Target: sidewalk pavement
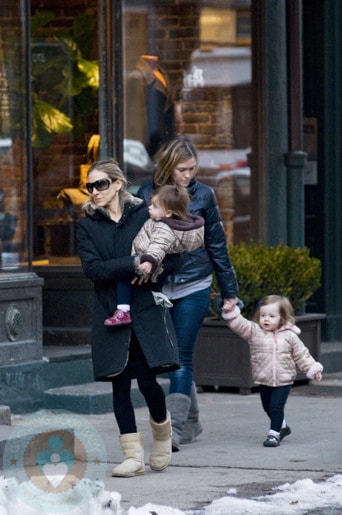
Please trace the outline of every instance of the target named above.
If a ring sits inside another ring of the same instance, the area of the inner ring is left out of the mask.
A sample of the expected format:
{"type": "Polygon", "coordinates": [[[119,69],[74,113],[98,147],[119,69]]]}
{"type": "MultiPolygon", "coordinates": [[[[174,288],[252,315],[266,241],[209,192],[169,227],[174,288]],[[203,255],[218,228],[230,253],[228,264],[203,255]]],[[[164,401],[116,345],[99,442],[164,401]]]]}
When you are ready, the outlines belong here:
{"type": "MultiPolygon", "coordinates": [[[[157,473],[150,470],[148,463],[152,440],[147,407],[136,408],[138,430],[144,434],[146,471],[145,475],[129,478],[111,478],[111,468],[122,461],[122,453],[119,445],[118,430],[112,413],[97,415],[83,415],[98,430],[106,445],[108,457],[107,475],[104,481],[107,490],[119,492],[122,496],[121,507],[126,510],[130,507],[138,508],[150,503],[186,510],[202,508],[214,500],[225,496],[229,488],[236,488],[238,497],[248,498],[267,494],[275,486],[307,478],[317,481],[321,481],[337,474],[342,474],[342,455],[341,438],[342,416],[342,376],[336,375],[325,379],[320,383],[298,386],[293,388],[286,407],[286,419],[292,430],[292,434],[285,438],[278,448],[266,448],[262,445],[268,430],[268,420],[262,409],[258,393],[245,396],[219,391],[199,393],[200,419],[204,430],[195,443],[181,446],[180,452],[173,453],[171,464],[165,471],[157,473]]],[[[25,415],[13,416],[12,425],[25,419],[25,415]]]]}

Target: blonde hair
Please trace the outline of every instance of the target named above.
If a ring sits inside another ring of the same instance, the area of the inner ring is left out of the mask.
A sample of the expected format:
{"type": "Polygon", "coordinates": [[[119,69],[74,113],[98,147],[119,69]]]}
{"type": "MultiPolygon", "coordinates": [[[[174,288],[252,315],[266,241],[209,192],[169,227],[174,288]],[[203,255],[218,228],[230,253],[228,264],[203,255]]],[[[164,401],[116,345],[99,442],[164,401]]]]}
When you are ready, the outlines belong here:
{"type": "Polygon", "coordinates": [[[107,174],[108,178],[112,179],[121,180],[122,182],[122,186],[125,190],[127,187],[127,180],[118,163],[115,158],[108,158],[110,159],[101,160],[94,162],[90,167],[87,173],[87,178],[93,170],[97,170],[107,174]]]}
{"type": "Polygon", "coordinates": [[[294,324],[295,322],[294,311],[290,301],[287,297],[278,295],[268,295],[263,297],[259,303],[257,308],[253,316],[253,320],[258,323],[260,315],[260,308],[267,305],[277,303],[279,307],[280,321],[279,327],[281,327],[288,322],[294,324]]]}
{"type": "MultiPolygon", "coordinates": [[[[155,157],[155,163],[154,182],[156,186],[162,186],[166,184],[174,184],[172,176],[175,168],[180,164],[187,161],[192,158],[196,160],[197,165],[197,152],[195,147],[188,137],[181,135],[177,135],[177,136],[163,145],[157,153],[155,157]]],[[[196,171],[197,173],[197,166],[196,171]]]]}
{"type": "MultiPolygon", "coordinates": [[[[96,170],[105,173],[109,179],[120,180],[122,184],[118,192],[119,198],[119,202],[122,209],[123,209],[126,202],[130,202],[134,204],[142,203],[142,200],[138,198],[133,196],[127,189],[128,184],[126,178],[124,174],[120,168],[118,162],[113,158],[108,158],[110,159],[101,160],[94,162],[89,169],[87,173],[87,179],[92,171],[96,170]]],[[[82,205],[82,210],[87,213],[90,213],[97,209],[101,209],[106,212],[106,208],[98,208],[94,204],[92,199],[94,195],[90,194],[86,201],[82,205]]]]}
{"type": "Polygon", "coordinates": [[[151,201],[156,198],[161,207],[166,211],[171,211],[174,218],[181,220],[186,220],[189,216],[189,208],[190,198],[188,192],[185,187],[167,184],[158,188],[152,192],[151,197],[151,201]]]}

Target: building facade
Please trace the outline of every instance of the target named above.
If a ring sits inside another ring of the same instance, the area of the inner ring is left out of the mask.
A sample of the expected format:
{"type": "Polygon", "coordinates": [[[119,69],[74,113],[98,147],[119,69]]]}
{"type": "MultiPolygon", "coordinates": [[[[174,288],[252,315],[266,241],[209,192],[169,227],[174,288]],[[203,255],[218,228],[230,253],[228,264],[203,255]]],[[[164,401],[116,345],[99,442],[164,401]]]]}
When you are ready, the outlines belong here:
{"type": "Polygon", "coordinates": [[[199,179],[213,187],[216,193],[228,241],[231,245],[252,240],[274,245],[281,242],[293,246],[308,246],[313,256],[321,259],[323,267],[322,286],[309,302],[308,309],[326,314],[322,333],[326,341],[342,341],[341,260],[341,108],[341,25],[342,5],[338,0],[95,0],[4,0],[0,8],[0,227],[2,274],[32,272],[44,280],[42,301],[44,344],[88,343],[92,303],[92,286],[83,276],[75,244],[75,226],[81,214],[80,205],[86,197],[85,176],[89,164],[95,159],[116,156],[126,172],[132,192],[153,175],[153,154],[165,140],[180,131],[192,138],[199,151],[199,179]]]}

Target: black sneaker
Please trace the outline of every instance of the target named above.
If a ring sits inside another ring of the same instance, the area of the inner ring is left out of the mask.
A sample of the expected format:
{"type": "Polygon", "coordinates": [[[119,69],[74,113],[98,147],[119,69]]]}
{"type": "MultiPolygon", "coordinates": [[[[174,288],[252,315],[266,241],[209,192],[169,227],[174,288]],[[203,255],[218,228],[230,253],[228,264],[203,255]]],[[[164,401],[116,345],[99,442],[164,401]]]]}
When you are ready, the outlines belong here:
{"type": "Polygon", "coordinates": [[[280,441],[278,437],[272,434],[268,434],[270,435],[267,435],[267,439],[263,442],[263,445],[266,447],[275,447],[279,446],[279,441],[280,441]]]}
{"type": "Polygon", "coordinates": [[[280,441],[285,437],[291,434],[291,428],[287,425],[285,426],[287,427],[281,428],[279,438],[280,441]]]}

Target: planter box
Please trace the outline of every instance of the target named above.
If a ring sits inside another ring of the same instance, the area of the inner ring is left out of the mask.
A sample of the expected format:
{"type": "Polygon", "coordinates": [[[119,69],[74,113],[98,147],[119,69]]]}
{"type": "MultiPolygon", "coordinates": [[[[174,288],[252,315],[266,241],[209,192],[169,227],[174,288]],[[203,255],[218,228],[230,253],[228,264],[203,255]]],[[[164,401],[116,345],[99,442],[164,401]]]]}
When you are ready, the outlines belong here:
{"type": "MultiPolygon", "coordinates": [[[[257,385],[253,381],[250,368],[249,345],[229,329],[224,321],[218,320],[207,320],[203,325],[199,333],[194,352],[194,379],[197,385],[205,387],[218,386],[238,388],[240,394],[250,394],[257,385]]],[[[320,355],[321,327],[321,320],[325,318],[324,314],[307,314],[296,317],[296,323],[300,328],[302,332],[300,336],[314,358],[319,361],[320,355]]],[[[306,380],[306,376],[298,371],[296,381],[306,380]]]]}

